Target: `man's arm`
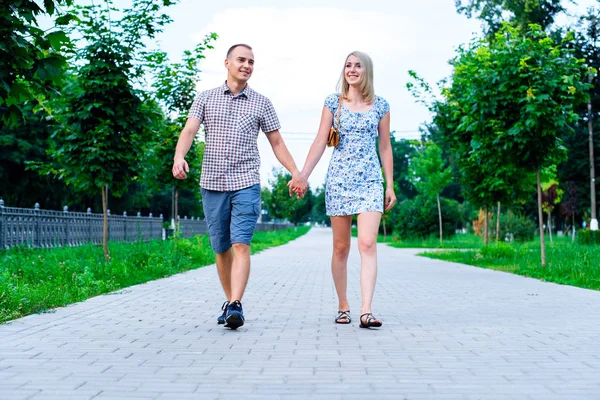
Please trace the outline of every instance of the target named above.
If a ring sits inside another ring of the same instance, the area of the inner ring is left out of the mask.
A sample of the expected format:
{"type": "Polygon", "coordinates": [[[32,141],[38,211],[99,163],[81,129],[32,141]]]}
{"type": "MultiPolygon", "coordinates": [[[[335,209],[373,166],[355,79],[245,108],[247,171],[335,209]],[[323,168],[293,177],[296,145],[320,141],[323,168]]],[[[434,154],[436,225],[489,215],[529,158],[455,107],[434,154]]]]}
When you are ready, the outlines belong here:
{"type": "Polygon", "coordinates": [[[292,174],[292,178],[298,180],[303,191],[305,191],[308,185],[307,180],[302,177],[287,147],[284,142],[279,130],[275,130],[267,133],[265,133],[276,157],[281,164],[292,174]]]}
{"type": "Polygon", "coordinates": [[[172,171],[174,177],[178,179],[186,179],[187,177],[186,172],[189,172],[189,167],[185,159],[186,156],[201,125],[201,121],[195,118],[188,118],[185,126],[181,133],[177,143],[172,171]]]}

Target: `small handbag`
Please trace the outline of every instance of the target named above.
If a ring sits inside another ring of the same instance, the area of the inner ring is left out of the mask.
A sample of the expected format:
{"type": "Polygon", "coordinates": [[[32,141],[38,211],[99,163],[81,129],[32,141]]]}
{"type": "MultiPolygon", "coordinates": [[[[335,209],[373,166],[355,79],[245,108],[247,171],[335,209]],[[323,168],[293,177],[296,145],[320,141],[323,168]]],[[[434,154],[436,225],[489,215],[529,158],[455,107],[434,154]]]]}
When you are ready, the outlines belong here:
{"type": "Polygon", "coordinates": [[[340,115],[340,108],[342,99],[341,94],[338,100],[338,105],[336,115],[337,113],[337,127],[339,128],[335,128],[336,124],[334,123],[330,129],[327,144],[328,147],[337,147],[339,143],[339,139],[340,115]]]}

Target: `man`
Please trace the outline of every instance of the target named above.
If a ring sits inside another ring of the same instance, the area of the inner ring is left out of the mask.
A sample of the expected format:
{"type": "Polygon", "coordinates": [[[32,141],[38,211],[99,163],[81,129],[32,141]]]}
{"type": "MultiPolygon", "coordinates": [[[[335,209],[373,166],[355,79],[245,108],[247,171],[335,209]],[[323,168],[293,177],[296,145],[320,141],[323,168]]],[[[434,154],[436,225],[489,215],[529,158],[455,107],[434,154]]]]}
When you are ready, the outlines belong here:
{"type": "Polygon", "coordinates": [[[250,269],[250,243],[261,208],[260,193],[260,159],[257,144],[259,129],[265,133],[279,162],[292,174],[301,189],[306,189],[307,183],[300,173],[279,132],[280,126],[276,113],[270,101],[250,88],[247,83],[254,69],[254,56],[251,46],[237,43],[228,50],[225,65],[227,72],[227,80],[221,87],[199,93],[192,106],[185,126],[177,143],[172,172],[176,179],[185,179],[189,170],[185,157],[202,123],[204,123],[206,143],[200,181],[204,211],[208,227],[211,245],[216,255],[217,271],[227,299],[222,308],[223,312],[217,322],[235,330],[245,323],[241,301],[248,280],[250,269]]]}

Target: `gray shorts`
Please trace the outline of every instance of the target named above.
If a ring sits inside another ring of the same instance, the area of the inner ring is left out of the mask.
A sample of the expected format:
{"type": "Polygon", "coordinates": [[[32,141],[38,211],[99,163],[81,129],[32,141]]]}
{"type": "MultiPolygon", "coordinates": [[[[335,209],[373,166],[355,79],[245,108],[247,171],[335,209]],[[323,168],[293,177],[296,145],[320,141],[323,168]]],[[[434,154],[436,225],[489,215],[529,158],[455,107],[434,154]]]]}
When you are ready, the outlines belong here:
{"type": "Polygon", "coordinates": [[[201,192],[205,217],[207,222],[211,245],[215,253],[220,254],[224,253],[235,243],[250,244],[259,215],[261,206],[260,191],[260,185],[257,184],[246,188],[235,191],[214,191],[201,188],[201,192]]]}

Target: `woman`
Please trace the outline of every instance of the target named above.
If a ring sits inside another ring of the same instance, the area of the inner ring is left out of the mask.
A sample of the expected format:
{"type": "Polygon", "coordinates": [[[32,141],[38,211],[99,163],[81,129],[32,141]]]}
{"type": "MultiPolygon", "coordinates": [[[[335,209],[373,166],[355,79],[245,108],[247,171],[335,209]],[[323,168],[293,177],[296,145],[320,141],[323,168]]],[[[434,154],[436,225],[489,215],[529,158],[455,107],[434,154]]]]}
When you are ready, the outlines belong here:
{"type": "MultiPolygon", "coordinates": [[[[361,282],[362,302],[360,328],[382,327],[382,321],[373,316],[371,309],[377,274],[377,259],[376,244],[379,226],[384,207],[384,198],[381,169],[382,164],[387,184],[385,191],[385,211],[391,209],[396,201],[393,185],[393,163],[390,139],[390,120],[389,105],[385,99],[375,96],[373,82],[373,63],[367,54],[355,50],[347,58],[338,84],[340,93],[326,97],[318,133],[311,147],[301,174],[304,178],[308,178],[324,152],[332,125],[339,130],[339,143],[334,151],[329,165],[326,182],[326,213],[330,216],[333,235],[332,273],[339,301],[339,311],[335,322],[341,324],[351,323],[348,299],[346,294],[347,282],[347,263],[350,246],[352,215],[358,215],[358,244],[361,257],[361,282]],[[376,138],[379,138],[380,164],[376,151],[376,138]]],[[[303,189],[294,181],[289,181],[290,189],[300,194],[303,189]]]]}

